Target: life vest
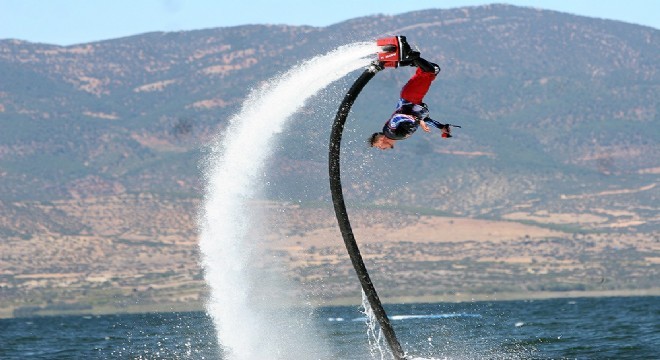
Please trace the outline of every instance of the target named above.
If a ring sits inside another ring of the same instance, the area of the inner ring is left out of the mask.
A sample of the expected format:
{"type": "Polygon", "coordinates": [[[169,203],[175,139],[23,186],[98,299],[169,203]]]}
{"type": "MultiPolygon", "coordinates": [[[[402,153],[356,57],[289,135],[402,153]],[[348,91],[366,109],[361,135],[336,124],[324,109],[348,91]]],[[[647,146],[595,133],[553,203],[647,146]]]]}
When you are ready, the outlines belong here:
{"type": "Polygon", "coordinates": [[[429,115],[429,111],[425,104],[414,104],[402,98],[398,102],[395,110],[391,117],[386,122],[383,128],[383,134],[388,138],[395,140],[401,140],[406,139],[412,135],[416,131],[419,126],[419,121],[426,119],[429,115]]]}

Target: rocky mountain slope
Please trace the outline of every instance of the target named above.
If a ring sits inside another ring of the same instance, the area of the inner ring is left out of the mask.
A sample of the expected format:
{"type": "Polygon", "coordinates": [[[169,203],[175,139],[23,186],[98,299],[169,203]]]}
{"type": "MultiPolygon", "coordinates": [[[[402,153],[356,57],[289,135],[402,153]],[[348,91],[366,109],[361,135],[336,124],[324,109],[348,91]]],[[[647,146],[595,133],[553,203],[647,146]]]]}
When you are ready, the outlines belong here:
{"type": "MultiPolygon", "coordinates": [[[[389,153],[367,148],[364,140],[382,125],[412,69],[384,70],[368,84],[353,108],[345,134],[343,178],[349,208],[370,209],[375,213],[404,212],[421,222],[428,215],[441,222],[444,216],[535,227],[539,239],[524,240],[524,232],[513,234],[509,244],[545,244],[554,237],[566,240],[579,256],[596,251],[594,268],[607,267],[617,249],[630,249],[632,256],[620,261],[637,264],[627,273],[625,264],[595,274],[618,274],[620,280],[606,290],[654,287],[646,280],[658,272],[658,226],[659,222],[660,126],[658,119],[660,92],[660,30],[651,28],[530,8],[495,5],[354,19],[324,28],[271,25],[255,25],[170,33],[150,33],[119,39],[65,47],[7,39],[0,41],[0,238],[4,248],[0,257],[0,293],[11,299],[38,298],[33,289],[58,288],[42,274],[71,274],[81,289],[73,299],[99,284],[123,288],[127,297],[155,293],[144,283],[172,282],[199,292],[201,285],[195,250],[194,211],[203,191],[202,172],[207,145],[240,107],[251,89],[307,59],[349,43],[400,33],[444,69],[426,99],[436,120],[463,125],[449,141],[421,132],[389,153]],[[133,270],[122,259],[98,268],[106,252],[141,253],[155,247],[167,261],[141,259],[133,270]],[[592,235],[604,242],[617,244],[615,250],[601,243],[585,249],[582,237],[592,235]],[[63,247],[69,242],[85,256],[52,250],[52,246],[63,247]],[[129,269],[131,276],[111,276],[116,269],[129,269]],[[633,276],[635,283],[621,280],[633,276]]],[[[300,204],[302,210],[321,211],[327,207],[327,142],[334,113],[356,74],[346,77],[310,100],[280,136],[268,167],[263,199],[281,204],[300,204]]],[[[300,282],[320,278],[329,267],[315,268],[314,249],[302,243],[274,249],[295,258],[300,282]]],[[[289,234],[303,234],[312,243],[318,227],[291,220],[289,234]]],[[[420,246],[414,271],[445,263],[425,260],[427,245],[420,246]]],[[[451,265],[459,269],[480,264],[473,253],[451,265]]],[[[550,251],[557,265],[571,251],[550,251]]],[[[429,283],[442,284],[441,274],[429,273],[429,283]]],[[[388,270],[394,273],[410,271],[404,263],[388,270]]],[[[546,283],[548,289],[561,282],[560,276],[546,283]]],[[[544,256],[527,255],[524,265],[544,256]]],[[[573,273],[570,284],[579,283],[580,276],[573,273]]],[[[491,288],[480,280],[479,288],[491,288]]]]}
{"type": "MultiPolygon", "coordinates": [[[[356,19],[325,28],[274,26],[247,26],[172,33],[154,33],[102,42],[63,47],[9,40],[0,41],[0,117],[3,129],[0,139],[1,191],[3,199],[38,199],[132,192],[181,192],[198,194],[200,190],[198,164],[205,142],[226,125],[227,119],[237,110],[249,89],[305,59],[349,42],[372,39],[381,34],[405,34],[429,58],[441,64],[443,71],[427,100],[435,118],[465,125],[451,142],[429,137],[417,137],[395,154],[397,167],[387,180],[411,173],[424,184],[433,181],[437,195],[453,190],[477,194],[489,204],[528,200],[559,186],[563,192],[576,193],[580,183],[597,183],[600,190],[625,182],[642,185],[653,182],[658,171],[658,68],[660,35],[656,29],[533,9],[498,5],[449,10],[433,10],[391,17],[376,16],[356,19]],[[420,152],[438,155],[418,157],[420,152]],[[521,192],[535,193],[529,196],[518,196],[521,192]]],[[[324,181],[325,174],[314,170],[324,165],[326,135],[343,89],[340,84],[312,101],[283,137],[279,160],[272,169],[282,185],[271,193],[295,194],[299,185],[290,180],[303,176],[304,184],[324,181]]],[[[399,87],[411,73],[405,69],[380,74],[356,104],[353,125],[360,140],[374,130],[389,113],[399,87]]],[[[350,149],[380,167],[386,159],[365,150],[360,142],[350,149]]],[[[483,204],[470,199],[468,203],[450,202],[445,208],[469,212],[483,204]]],[[[328,195],[326,188],[307,190],[304,200],[318,200],[328,195]]],[[[403,203],[418,202],[413,198],[405,198],[403,203]]]]}

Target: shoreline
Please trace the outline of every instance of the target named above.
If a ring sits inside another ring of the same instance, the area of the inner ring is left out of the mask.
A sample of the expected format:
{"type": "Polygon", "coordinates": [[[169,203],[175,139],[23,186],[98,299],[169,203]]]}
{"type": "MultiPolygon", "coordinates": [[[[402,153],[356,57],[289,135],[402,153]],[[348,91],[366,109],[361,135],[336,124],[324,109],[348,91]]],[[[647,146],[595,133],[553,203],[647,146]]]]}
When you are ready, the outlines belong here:
{"type": "MultiPolygon", "coordinates": [[[[581,298],[632,297],[651,297],[660,296],[660,287],[650,289],[626,290],[592,291],[542,292],[520,293],[472,294],[435,295],[407,297],[403,296],[388,297],[382,299],[383,304],[439,303],[482,302],[539,300],[581,298]]],[[[33,315],[14,317],[14,311],[18,307],[0,308],[0,319],[25,318],[52,316],[93,316],[176,312],[194,312],[205,311],[205,304],[197,302],[187,303],[136,304],[122,307],[104,306],[99,306],[84,310],[58,311],[46,309],[42,311],[36,311],[33,315]]],[[[314,307],[353,306],[361,306],[361,297],[349,297],[315,302],[310,305],[314,307]]]]}

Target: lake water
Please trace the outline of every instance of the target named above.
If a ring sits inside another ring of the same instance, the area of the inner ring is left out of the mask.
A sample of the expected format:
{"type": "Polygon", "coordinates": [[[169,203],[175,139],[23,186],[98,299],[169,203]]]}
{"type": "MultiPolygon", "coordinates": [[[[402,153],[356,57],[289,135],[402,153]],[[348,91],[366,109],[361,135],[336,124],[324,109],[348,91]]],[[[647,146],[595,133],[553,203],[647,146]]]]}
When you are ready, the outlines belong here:
{"type": "MultiPolygon", "coordinates": [[[[613,297],[514,301],[385,305],[393,326],[404,350],[415,358],[438,359],[660,359],[660,297],[613,297]]],[[[211,320],[202,312],[95,316],[65,316],[0,319],[0,359],[223,359],[211,320]]],[[[370,343],[365,319],[358,306],[318,308],[313,315],[326,342],[330,344],[334,359],[390,359],[370,343]]]]}

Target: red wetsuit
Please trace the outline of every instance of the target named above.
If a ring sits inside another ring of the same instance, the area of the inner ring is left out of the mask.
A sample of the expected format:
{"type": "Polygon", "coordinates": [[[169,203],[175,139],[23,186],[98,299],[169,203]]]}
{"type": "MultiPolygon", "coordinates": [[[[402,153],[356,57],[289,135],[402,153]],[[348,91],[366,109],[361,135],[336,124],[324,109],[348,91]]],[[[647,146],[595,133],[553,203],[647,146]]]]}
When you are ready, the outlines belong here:
{"type": "Polygon", "coordinates": [[[411,103],[419,105],[423,104],[423,99],[429,89],[431,84],[436,77],[435,72],[424,72],[421,68],[417,68],[416,72],[407,83],[403,86],[400,96],[401,98],[406,100],[411,103]]]}
{"type": "MultiPolygon", "coordinates": [[[[429,112],[423,103],[423,99],[437,75],[435,72],[426,72],[418,67],[415,73],[403,87],[395,111],[385,124],[383,128],[383,134],[390,139],[399,140],[405,139],[412,135],[417,129],[419,125],[419,120],[428,120],[429,112]]],[[[442,124],[432,121],[431,124],[439,128],[442,124]]]]}

